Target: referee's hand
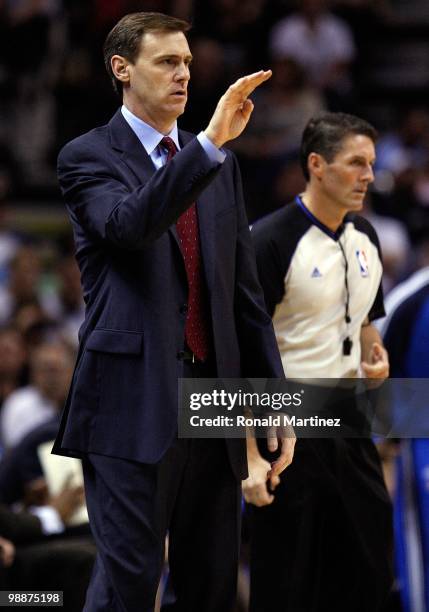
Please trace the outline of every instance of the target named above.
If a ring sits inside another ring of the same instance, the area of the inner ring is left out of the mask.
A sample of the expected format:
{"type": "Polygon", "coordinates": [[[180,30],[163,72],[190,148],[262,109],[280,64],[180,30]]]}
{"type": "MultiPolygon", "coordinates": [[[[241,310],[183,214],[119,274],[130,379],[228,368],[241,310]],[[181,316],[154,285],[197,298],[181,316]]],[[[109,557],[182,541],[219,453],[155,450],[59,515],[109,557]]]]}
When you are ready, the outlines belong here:
{"type": "Polygon", "coordinates": [[[377,342],[374,342],[371,347],[370,353],[368,361],[362,361],[361,366],[366,378],[373,379],[386,379],[389,375],[389,363],[388,354],[385,348],[377,342]]]}

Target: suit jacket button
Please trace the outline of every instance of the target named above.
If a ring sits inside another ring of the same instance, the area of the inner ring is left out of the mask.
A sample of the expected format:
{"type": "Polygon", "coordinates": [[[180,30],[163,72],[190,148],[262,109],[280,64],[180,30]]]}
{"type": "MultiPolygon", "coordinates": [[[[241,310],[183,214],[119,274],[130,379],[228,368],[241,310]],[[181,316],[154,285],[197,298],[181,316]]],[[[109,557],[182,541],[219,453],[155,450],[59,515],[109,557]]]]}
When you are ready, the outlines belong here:
{"type": "Polygon", "coordinates": [[[185,353],[182,349],[182,351],[178,351],[177,355],[177,359],[179,360],[183,360],[185,355],[185,353]]]}
{"type": "Polygon", "coordinates": [[[181,305],[179,310],[181,314],[186,314],[188,311],[188,306],[187,304],[183,304],[181,305]]]}

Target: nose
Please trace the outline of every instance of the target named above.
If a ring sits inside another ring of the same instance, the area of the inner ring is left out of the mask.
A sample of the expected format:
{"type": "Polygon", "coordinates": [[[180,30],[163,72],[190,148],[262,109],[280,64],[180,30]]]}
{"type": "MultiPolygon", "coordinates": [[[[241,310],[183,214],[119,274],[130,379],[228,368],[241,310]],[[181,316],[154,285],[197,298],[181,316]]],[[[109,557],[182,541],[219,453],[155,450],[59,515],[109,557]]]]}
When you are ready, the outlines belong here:
{"type": "Polygon", "coordinates": [[[189,81],[190,77],[190,69],[189,64],[185,63],[186,62],[181,62],[178,66],[177,72],[176,75],[176,80],[180,82],[185,82],[189,81]]]}
{"type": "Polygon", "coordinates": [[[366,181],[368,183],[372,183],[374,180],[374,172],[373,167],[371,164],[367,164],[365,170],[364,175],[363,173],[362,179],[366,181]]]}

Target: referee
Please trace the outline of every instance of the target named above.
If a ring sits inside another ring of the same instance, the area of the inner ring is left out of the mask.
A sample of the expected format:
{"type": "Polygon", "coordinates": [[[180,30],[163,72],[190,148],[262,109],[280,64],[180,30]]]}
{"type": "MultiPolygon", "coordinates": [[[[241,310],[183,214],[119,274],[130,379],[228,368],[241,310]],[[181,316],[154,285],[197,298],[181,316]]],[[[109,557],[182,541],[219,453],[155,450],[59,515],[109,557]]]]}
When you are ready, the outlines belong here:
{"type": "MultiPolygon", "coordinates": [[[[389,373],[388,357],[378,333],[371,321],[385,315],[381,285],[382,265],[378,237],[369,222],[356,214],[361,208],[368,186],[373,180],[376,132],[372,126],[360,118],[342,113],[327,113],[311,120],[304,131],[301,147],[301,163],[307,183],[305,191],[291,203],[263,219],[253,229],[260,281],[264,289],[267,308],[272,317],[286,378],[386,378],[389,373]]],[[[297,441],[294,461],[280,479],[269,476],[270,465],[264,457],[264,449],[250,440],[248,450],[250,476],[242,485],[246,501],[252,503],[251,612],[379,612],[388,599],[392,580],[391,557],[391,505],[384,483],[377,451],[370,439],[302,439],[297,441]]]]}

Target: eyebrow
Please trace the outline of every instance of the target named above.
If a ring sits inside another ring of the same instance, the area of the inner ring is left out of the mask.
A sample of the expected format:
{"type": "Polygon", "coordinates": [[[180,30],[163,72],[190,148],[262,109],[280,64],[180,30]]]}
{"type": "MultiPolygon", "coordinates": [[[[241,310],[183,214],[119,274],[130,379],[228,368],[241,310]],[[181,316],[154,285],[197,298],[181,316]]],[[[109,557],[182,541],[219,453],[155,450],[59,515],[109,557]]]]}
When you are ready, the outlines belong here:
{"type": "MultiPolygon", "coordinates": [[[[163,54],[155,57],[156,60],[169,59],[182,59],[182,56],[178,54],[172,53],[165,53],[163,54]]],[[[191,54],[187,55],[186,55],[184,59],[189,61],[193,61],[193,57],[191,54]]]]}
{"type": "MultiPolygon", "coordinates": [[[[350,159],[350,161],[357,160],[362,161],[366,163],[367,160],[366,159],[364,156],[356,154],[353,154],[350,159]]],[[[375,157],[368,162],[372,165],[375,163],[376,159],[375,157]]]]}

